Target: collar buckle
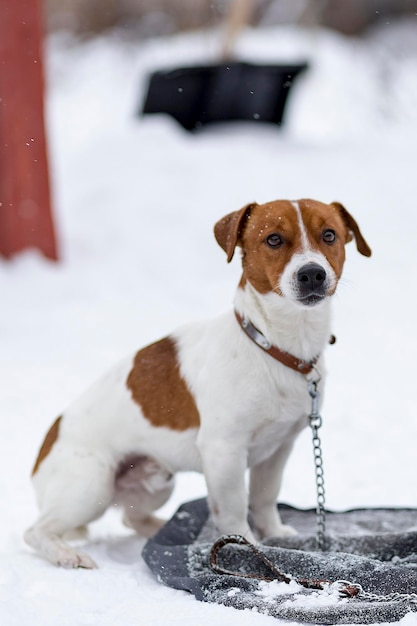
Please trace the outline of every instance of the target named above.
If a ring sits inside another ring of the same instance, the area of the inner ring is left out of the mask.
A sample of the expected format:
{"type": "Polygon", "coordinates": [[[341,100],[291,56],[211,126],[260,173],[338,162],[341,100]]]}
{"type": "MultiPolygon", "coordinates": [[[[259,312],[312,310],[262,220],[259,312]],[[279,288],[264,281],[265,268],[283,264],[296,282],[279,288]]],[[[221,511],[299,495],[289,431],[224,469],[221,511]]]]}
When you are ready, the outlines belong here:
{"type": "Polygon", "coordinates": [[[288,367],[304,375],[309,375],[314,368],[318,358],[317,357],[311,361],[306,361],[298,358],[280,349],[272,344],[252,323],[247,316],[242,317],[235,309],[235,315],[238,322],[241,327],[250,339],[257,345],[272,357],[288,367]]]}
{"type": "Polygon", "coordinates": [[[269,350],[272,346],[271,342],[252,324],[247,316],[244,316],[242,320],[241,326],[245,331],[248,336],[260,347],[265,350],[269,350]]]}

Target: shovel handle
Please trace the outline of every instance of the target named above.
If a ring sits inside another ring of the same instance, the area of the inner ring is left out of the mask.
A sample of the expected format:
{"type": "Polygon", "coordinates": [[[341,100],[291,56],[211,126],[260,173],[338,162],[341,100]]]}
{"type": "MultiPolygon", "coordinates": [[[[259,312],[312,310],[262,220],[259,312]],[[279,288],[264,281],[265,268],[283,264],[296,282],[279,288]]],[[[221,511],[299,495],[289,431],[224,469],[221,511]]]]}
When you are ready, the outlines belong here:
{"type": "Polygon", "coordinates": [[[226,61],[233,58],[236,41],[241,31],[249,22],[253,9],[253,0],[231,0],[230,7],[226,17],[225,26],[224,37],[222,49],[222,59],[226,61]]]}

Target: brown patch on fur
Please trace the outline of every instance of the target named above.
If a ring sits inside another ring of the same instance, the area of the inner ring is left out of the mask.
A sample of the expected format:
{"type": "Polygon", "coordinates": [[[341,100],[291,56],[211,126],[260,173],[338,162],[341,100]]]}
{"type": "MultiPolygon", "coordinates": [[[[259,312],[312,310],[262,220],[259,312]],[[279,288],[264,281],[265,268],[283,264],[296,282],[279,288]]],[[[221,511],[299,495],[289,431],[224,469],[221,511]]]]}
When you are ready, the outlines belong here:
{"type": "Polygon", "coordinates": [[[233,212],[227,215],[216,223],[214,229],[215,238],[219,244],[227,254],[227,261],[230,262],[233,258],[236,245],[239,245],[240,238],[246,222],[249,218],[252,209],[257,203],[250,203],[238,211],[233,212]]]}
{"type": "Polygon", "coordinates": [[[242,274],[238,287],[242,289],[244,289],[246,285],[247,281],[245,274],[242,274]]]}
{"type": "Polygon", "coordinates": [[[179,431],[183,431],[189,428],[197,428],[200,424],[200,417],[193,397],[180,373],[175,342],[169,336],[139,351],[134,360],[134,364],[126,383],[135,402],[140,405],[145,418],[153,425],[157,427],[165,427],[179,431]]]}
{"type": "Polygon", "coordinates": [[[47,457],[51,450],[58,437],[60,422],[63,416],[59,416],[49,430],[42,445],[40,450],[32,472],[32,476],[36,473],[39,467],[43,460],[47,457]]]}
{"type": "Polygon", "coordinates": [[[340,202],[332,202],[332,206],[336,207],[339,212],[345,224],[348,229],[348,236],[347,240],[349,241],[354,237],[356,242],[357,250],[363,255],[367,257],[371,256],[372,252],[369,246],[363,236],[361,232],[357,223],[353,217],[340,202]]]}
{"type": "Polygon", "coordinates": [[[255,288],[260,293],[265,294],[272,291],[277,292],[280,278],[292,256],[302,248],[301,233],[298,224],[296,211],[289,201],[276,201],[253,207],[250,218],[246,223],[239,242],[243,250],[242,264],[245,277],[255,288]],[[268,236],[275,233],[280,235],[285,242],[279,249],[272,249],[265,243],[268,236]]]}

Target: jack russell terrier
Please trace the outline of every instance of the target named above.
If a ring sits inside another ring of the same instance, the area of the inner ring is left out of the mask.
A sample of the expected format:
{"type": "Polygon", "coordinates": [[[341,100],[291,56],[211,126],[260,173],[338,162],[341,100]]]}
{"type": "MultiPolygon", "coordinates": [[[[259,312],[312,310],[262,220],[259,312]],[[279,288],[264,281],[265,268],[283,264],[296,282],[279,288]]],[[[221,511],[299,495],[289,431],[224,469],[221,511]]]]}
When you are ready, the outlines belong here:
{"type": "Polygon", "coordinates": [[[199,471],[204,473],[212,517],[220,534],[239,534],[254,542],[265,537],[293,535],[296,531],[282,523],[276,506],[283,470],[297,435],[308,422],[310,401],[305,380],[320,371],[320,389],[324,382],[323,351],[330,338],[330,303],[343,269],[346,243],[354,238],[359,252],[368,257],[372,253],[352,215],[340,204],[305,199],[298,201],[277,200],[263,204],[252,203],[224,217],[214,226],[215,237],[231,262],[236,246],[242,249],[243,274],[236,293],[234,310],[210,321],[191,324],[140,350],[95,384],[57,419],[47,434],[32,472],[40,511],[39,519],[25,534],[26,542],[54,564],[70,568],[93,568],[97,566],[90,557],[64,540],[71,531],[84,530],[87,524],[101,516],[114,503],[124,508],[124,522],[143,536],[152,536],[164,523],[152,513],[166,502],[173,490],[176,471],[199,471]],[[245,485],[245,469],[251,468],[248,494],[245,485]],[[247,523],[250,510],[252,527],[247,523]]]}

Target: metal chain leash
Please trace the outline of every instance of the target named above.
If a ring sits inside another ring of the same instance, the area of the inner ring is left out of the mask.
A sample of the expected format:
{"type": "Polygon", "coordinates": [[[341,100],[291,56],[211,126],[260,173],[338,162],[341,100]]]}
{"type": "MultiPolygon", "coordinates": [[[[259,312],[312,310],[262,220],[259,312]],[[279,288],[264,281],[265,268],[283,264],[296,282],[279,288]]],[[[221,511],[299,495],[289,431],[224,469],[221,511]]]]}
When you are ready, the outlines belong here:
{"type": "Polygon", "coordinates": [[[360,588],[358,595],[358,598],[372,602],[409,602],[412,604],[417,604],[417,593],[400,593],[396,591],[392,593],[388,593],[385,595],[380,595],[376,593],[371,593],[360,588]]]}
{"type": "Polygon", "coordinates": [[[405,593],[395,592],[388,594],[384,595],[380,595],[364,591],[361,587],[358,594],[358,598],[370,601],[379,602],[408,602],[412,604],[417,604],[417,593],[405,593]]]}
{"type": "Polygon", "coordinates": [[[412,604],[417,604],[417,593],[406,593],[394,592],[387,594],[378,594],[365,591],[360,584],[344,580],[338,580],[330,585],[337,588],[340,597],[355,597],[358,599],[370,602],[408,602],[412,604]],[[357,592],[352,593],[353,589],[357,592]],[[349,589],[348,593],[345,592],[349,589]]]}
{"type": "Polygon", "coordinates": [[[319,434],[319,430],[322,425],[322,418],[319,412],[319,394],[317,386],[320,379],[320,375],[318,379],[307,379],[308,392],[312,400],[312,404],[311,411],[309,415],[309,423],[312,433],[316,486],[317,503],[316,507],[317,529],[317,541],[319,549],[323,552],[326,548],[326,521],[324,473],[321,440],[319,434]]]}

